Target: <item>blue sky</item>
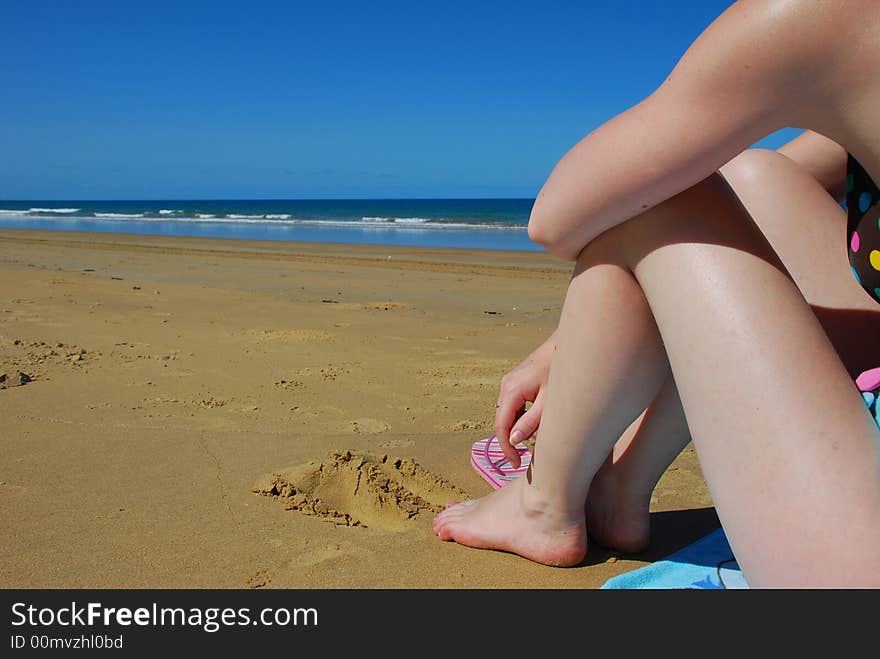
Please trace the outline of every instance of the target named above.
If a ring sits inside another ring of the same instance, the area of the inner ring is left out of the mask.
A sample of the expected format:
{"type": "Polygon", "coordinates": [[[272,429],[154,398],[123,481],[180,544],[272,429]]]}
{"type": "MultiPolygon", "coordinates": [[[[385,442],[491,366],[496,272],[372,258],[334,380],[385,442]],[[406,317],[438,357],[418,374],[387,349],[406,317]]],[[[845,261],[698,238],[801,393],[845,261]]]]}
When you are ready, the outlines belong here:
{"type": "MultiPolygon", "coordinates": [[[[690,43],[731,2],[716,0],[568,2],[325,2],[158,2],[4,0],[0,13],[0,199],[486,197],[533,197],[558,159],[580,137],[647,95],[661,82],[690,43]]],[[[772,148],[796,133],[791,131],[763,143],[772,148]]]]}

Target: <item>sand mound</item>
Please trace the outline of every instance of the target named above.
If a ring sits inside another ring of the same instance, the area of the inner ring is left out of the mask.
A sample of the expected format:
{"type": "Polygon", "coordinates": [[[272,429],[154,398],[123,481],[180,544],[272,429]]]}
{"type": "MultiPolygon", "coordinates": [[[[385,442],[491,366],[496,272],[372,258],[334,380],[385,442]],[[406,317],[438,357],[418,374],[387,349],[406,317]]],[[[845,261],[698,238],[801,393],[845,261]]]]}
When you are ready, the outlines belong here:
{"type": "Polygon", "coordinates": [[[433,514],[440,511],[448,501],[468,498],[467,494],[441,477],[426,470],[410,459],[345,452],[332,452],[322,463],[313,462],[266,476],[258,482],[253,491],[283,503],[286,507],[339,525],[380,528],[393,530],[402,529],[423,513],[433,514]]]}

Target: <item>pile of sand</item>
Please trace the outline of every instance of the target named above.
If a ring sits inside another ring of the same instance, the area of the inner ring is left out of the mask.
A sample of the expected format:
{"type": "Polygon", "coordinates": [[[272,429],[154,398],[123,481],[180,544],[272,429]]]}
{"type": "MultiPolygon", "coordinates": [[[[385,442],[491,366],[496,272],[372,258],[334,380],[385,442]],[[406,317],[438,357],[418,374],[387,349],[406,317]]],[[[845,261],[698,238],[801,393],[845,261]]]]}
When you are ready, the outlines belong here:
{"type": "Polygon", "coordinates": [[[392,529],[404,528],[422,513],[437,514],[448,501],[466,499],[468,494],[440,476],[429,472],[413,460],[385,455],[354,454],[350,451],[332,453],[322,462],[311,461],[305,464],[263,477],[255,486],[253,491],[281,502],[287,508],[340,525],[392,529]]]}

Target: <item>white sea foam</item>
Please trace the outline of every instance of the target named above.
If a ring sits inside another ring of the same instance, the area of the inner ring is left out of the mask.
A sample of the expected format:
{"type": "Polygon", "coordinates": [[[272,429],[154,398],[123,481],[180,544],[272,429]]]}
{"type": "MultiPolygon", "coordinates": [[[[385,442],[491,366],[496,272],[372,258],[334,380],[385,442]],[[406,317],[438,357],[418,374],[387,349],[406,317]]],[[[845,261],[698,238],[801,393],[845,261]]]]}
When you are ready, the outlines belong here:
{"type": "Polygon", "coordinates": [[[172,221],[189,222],[201,222],[221,224],[243,224],[264,225],[273,227],[294,226],[301,226],[335,228],[343,228],[367,231],[383,231],[387,230],[402,231],[447,230],[500,230],[525,231],[525,226],[497,224],[483,224],[463,222],[426,223],[421,221],[413,222],[398,222],[308,219],[294,218],[288,215],[287,219],[270,219],[270,215],[263,216],[231,215],[224,217],[216,217],[204,214],[200,214],[195,217],[174,217],[172,221]]]}
{"type": "MultiPolygon", "coordinates": [[[[304,227],[342,229],[376,232],[389,231],[426,231],[464,230],[477,231],[505,230],[512,231],[525,230],[525,226],[504,224],[488,224],[465,222],[439,222],[417,217],[376,217],[364,216],[359,220],[297,218],[287,213],[264,214],[266,215],[230,214],[222,217],[209,213],[197,213],[190,215],[183,215],[184,211],[172,211],[164,209],[150,214],[144,213],[94,212],[95,219],[117,220],[135,220],[143,222],[157,222],[206,223],[240,225],[263,225],[274,228],[299,226],[304,227]]],[[[0,217],[36,215],[35,210],[47,211],[50,209],[36,209],[24,210],[0,209],[0,217]]],[[[81,209],[61,209],[72,212],[81,209]]],[[[51,212],[60,212],[57,208],[51,212]]]]}
{"type": "Polygon", "coordinates": [[[366,216],[361,218],[361,222],[368,223],[384,223],[407,224],[421,224],[432,221],[428,218],[412,217],[374,217],[366,216]]]}
{"type": "Polygon", "coordinates": [[[27,209],[16,209],[0,208],[0,218],[19,218],[23,221],[28,217],[61,220],[81,215],[100,219],[122,221],[127,220],[148,223],[172,222],[189,223],[209,223],[235,225],[261,225],[273,230],[282,230],[286,227],[307,227],[315,229],[353,230],[374,233],[387,232],[458,231],[525,231],[525,225],[513,225],[502,222],[494,223],[478,223],[462,217],[460,221],[449,221],[444,218],[381,216],[368,216],[330,219],[304,218],[281,212],[260,214],[243,212],[226,214],[220,213],[202,213],[177,209],[159,209],[146,212],[82,212],[81,208],[65,208],[34,207],[27,209]]]}

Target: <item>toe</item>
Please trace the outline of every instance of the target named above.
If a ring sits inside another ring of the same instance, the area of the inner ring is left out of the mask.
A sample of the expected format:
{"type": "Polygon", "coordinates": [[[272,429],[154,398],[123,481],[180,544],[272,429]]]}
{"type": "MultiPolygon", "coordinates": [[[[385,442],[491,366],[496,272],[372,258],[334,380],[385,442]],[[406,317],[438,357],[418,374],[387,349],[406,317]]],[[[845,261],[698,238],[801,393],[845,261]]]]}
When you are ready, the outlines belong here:
{"type": "Polygon", "coordinates": [[[443,523],[438,530],[437,534],[440,539],[444,541],[451,541],[455,539],[454,529],[455,525],[451,523],[443,523]]]}
{"type": "Polygon", "coordinates": [[[435,516],[434,519],[437,522],[441,522],[448,517],[452,510],[455,510],[452,508],[447,508],[435,516]]]}
{"type": "Polygon", "coordinates": [[[456,519],[460,518],[462,514],[461,507],[451,508],[443,511],[434,518],[435,522],[435,525],[441,525],[456,519]]]}

